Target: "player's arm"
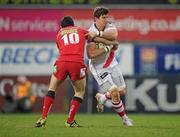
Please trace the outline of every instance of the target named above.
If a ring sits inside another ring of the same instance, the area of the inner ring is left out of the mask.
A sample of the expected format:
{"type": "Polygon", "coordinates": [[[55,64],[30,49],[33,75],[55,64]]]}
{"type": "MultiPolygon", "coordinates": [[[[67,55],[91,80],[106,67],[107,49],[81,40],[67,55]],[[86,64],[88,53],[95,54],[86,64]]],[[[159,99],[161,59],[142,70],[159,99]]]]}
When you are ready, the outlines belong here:
{"type": "Polygon", "coordinates": [[[118,33],[116,29],[110,29],[104,32],[105,31],[99,31],[100,35],[99,33],[100,37],[113,41],[111,40],[117,40],[118,37],[118,33]]]}
{"type": "Polygon", "coordinates": [[[89,32],[89,36],[92,38],[99,37],[112,41],[113,40],[117,40],[118,34],[117,29],[111,29],[107,30],[105,32],[103,31],[91,31],[89,32]]]}
{"type": "Polygon", "coordinates": [[[109,45],[114,45],[114,46],[119,44],[120,43],[116,40],[111,40],[113,41],[100,37],[96,37],[92,40],[95,42],[104,43],[102,44],[109,45]]]}
{"type": "Polygon", "coordinates": [[[87,49],[87,54],[88,58],[93,59],[102,55],[109,52],[110,51],[112,47],[108,46],[104,47],[105,48],[100,48],[97,46],[96,45],[94,42],[89,42],[91,43],[88,43],[87,47],[86,45],[87,49]]]}

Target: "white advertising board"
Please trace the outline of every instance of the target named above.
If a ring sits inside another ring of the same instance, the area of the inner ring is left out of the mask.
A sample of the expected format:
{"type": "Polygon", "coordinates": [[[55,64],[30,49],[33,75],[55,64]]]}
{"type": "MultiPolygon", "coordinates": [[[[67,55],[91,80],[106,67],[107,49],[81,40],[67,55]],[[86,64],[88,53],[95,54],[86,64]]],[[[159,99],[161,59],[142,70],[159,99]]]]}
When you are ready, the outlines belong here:
{"type": "Polygon", "coordinates": [[[123,75],[133,75],[134,73],[134,48],[133,44],[129,43],[122,43],[124,44],[120,44],[118,50],[116,52],[116,57],[120,65],[121,69],[123,75]]]}
{"type": "MultiPolygon", "coordinates": [[[[55,43],[47,43],[43,42],[39,43],[35,42],[36,43],[29,43],[25,42],[23,43],[0,43],[0,75],[29,75],[48,75],[52,73],[52,67],[54,62],[58,55],[58,50],[55,43]]],[[[133,52],[133,45],[129,43],[123,43],[125,44],[120,44],[118,49],[116,52],[116,56],[120,64],[123,75],[133,75],[134,73],[133,52]]],[[[87,63],[87,59],[86,57],[86,61],[87,63]]]]}
{"type": "Polygon", "coordinates": [[[58,50],[55,43],[0,43],[0,75],[46,75],[51,73],[52,71],[52,66],[55,60],[58,55],[58,50]]]}

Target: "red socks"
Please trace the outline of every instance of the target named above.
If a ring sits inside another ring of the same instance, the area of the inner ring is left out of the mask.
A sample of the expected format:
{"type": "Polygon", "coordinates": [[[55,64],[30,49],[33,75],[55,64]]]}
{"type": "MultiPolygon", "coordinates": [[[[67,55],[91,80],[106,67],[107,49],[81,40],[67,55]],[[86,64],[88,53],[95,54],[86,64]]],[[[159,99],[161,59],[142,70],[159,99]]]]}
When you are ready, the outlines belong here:
{"type": "Polygon", "coordinates": [[[121,100],[118,102],[114,103],[113,101],[112,105],[113,103],[113,109],[117,112],[120,117],[122,117],[126,114],[124,106],[121,100]]]}
{"type": "MultiPolygon", "coordinates": [[[[71,123],[75,120],[74,119],[76,113],[79,109],[82,102],[82,99],[78,97],[74,97],[71,101],[70,105],[70,109],[69,114],[67,121],[69,123],[71,123]]],[[[42,118],[46,118],[51,107],[54,101],[55,93],[54,91],[48,91],[48,92],[45,98],[44,99],[44,103],[43,107],[42,118]]]]}
{"type": "Polygon", "coordinates": [[[51,107],[54,101],[55,93],[54,91],[48,91],[47,95],[45,96],[44,101],[43,110],[41,118],[42,116],[42,118],[46,118],[51,107]]]}
{"type": "Polygon", "coordinates": [[[82,102],[82,99],[78,97],[74,97],[71,101],[70,105],[70,109],[67,121],[68,123],[72,123],[74,120],[75,115],[76,113],[79,109],[82,102]]]}

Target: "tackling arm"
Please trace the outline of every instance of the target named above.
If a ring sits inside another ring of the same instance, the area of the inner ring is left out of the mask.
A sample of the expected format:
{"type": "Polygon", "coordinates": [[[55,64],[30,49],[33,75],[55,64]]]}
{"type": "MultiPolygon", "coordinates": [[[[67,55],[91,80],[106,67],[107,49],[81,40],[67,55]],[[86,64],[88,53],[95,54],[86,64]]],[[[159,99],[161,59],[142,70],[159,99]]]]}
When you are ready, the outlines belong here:
{"type": "Polygon", "coordinates": [[[98,42],[102,43],[106,45],[118,45],[120,43],[116,40],[111,40],[113,41],[100,37],[95,37],[94,40],[94,42],[98,42]]]}
{"type": "Polygon", "coordinates": [[[100,37],[111,41],[116,40],[117,40],[118,34],[117,30],[115,29],[110,29],[104,32],[105,31],[91,31],[88,33],[89,37],[93,38],[98,37],[100,37]]]}

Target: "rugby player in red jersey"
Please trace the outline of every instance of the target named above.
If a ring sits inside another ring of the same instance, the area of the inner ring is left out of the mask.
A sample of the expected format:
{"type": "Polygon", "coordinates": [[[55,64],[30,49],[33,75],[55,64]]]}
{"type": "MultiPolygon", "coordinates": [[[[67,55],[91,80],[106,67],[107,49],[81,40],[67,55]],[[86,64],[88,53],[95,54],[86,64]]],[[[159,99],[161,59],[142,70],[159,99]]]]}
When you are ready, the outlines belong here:
{"type": "Polygon", "coordinates": [[[86,67],[84,63],[84,50],[88,31],[83,29],[79,27],[74,26],[74,22],[72,18],[70,16],[66,16],[62,19],[61,24],[61,28],[57,34],[57,38],[56,40],[57,46],[59,50],[59,56],[54,65],[54,69],[51,78],[47,95],[45,96],[44,101],[43,109],[41,117],[36,123],[36,127],[40,127],[45,126],[48,113],[53,103],[55,98],[55,94],[57,89],[69,75],[72,84],[74,91],[74,96],[71,101],[70,104],[69,114],[66,123],[65,121],[65,126],[68,127],[80,127],[80,126],[74,119],[76,113],[79,109],[84,97],[86,81],[86,67]]]}

